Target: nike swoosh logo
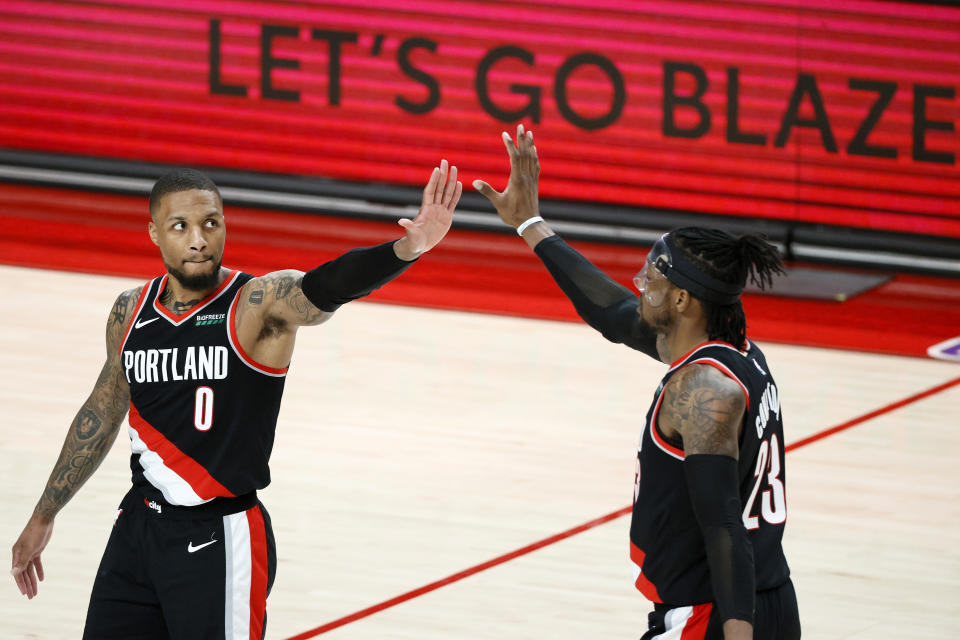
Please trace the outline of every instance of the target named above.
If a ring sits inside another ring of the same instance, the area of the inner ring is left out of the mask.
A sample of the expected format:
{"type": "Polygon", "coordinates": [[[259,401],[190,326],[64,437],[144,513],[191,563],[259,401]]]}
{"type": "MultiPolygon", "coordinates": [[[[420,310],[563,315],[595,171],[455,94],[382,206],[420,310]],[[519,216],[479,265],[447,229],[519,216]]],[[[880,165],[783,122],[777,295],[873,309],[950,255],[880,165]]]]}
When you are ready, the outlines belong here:
{"type": "Polygon", "coordinates": [[[135,329],[138,329],[157,320],[159,320],[159,317],[154,317],[154,318],[147,320],[141,320],[137,321],[135,325],[135,329]]]}
{"type": "Polygon", "coordinates": [[[193,553],[203,548],[213,544],[217,542],[217,540],[212,540],[200,545],[194,546],[191,541],[188,545],[188,553],[193,553]]]}

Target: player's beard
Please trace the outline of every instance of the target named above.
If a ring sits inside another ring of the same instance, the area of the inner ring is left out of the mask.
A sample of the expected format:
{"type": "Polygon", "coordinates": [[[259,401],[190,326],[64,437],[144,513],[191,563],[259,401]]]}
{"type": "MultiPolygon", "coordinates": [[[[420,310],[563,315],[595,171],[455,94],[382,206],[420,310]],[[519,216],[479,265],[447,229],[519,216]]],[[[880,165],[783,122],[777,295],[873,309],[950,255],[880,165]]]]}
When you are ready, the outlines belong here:
{"type": "Polygon", "coordinates": [[[165,264],[167,270],[170,275],[177,280],[182,287],[189,291],[205,291],[214,288],[218,283],[222,261],[221,257],[210,272],[191,275],[188,275],[182,271],[168,264],[165,264]]]}
{"type": "MultiPolygon", "coordinates": [[[[644,334],[649,335],[665,335],[669,330],[672,323],[669,310],[656,308],[651,308],[650,312],[651,320],[648,320],[641,312],[639,315],[639,324],[644,334]]],[[[643,300],[641,297],[640,303],[642,306],[643,300]]]]}

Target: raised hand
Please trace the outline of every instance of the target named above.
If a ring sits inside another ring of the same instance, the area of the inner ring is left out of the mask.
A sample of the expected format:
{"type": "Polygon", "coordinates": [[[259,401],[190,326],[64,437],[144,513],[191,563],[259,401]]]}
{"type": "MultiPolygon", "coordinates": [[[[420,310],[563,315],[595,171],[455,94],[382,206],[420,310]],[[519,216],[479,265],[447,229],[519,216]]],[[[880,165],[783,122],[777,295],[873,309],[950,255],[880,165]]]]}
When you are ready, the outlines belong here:
{"type": "Polygon", "coordinates": [[[457,179],[457,168],[453,166],[448,168],[448,163],[444,158],[439,167],[435,167],[424,190],[421,207],[417,216],[412,220],[404,218],[397,221],[406,231],[406,236],[395,243],[394,249],[398,257],[404,260],[413,260],[438,244],[450,228],[454,211],[462,194],[462,185],[457,179]]]}
{"type": "Polygon", "coordinates": [[[31,599],[38,594],[38,582],[44,580],[44,573],[41,561],[40,555],[51,538],[53,527],[53,519],[46,519],[34,515],[30,520],[14,545],[12,551],[12,568],[11,572],[21,593],[31,599]]]}
{"type": "Polygon", "coordinates": [[[508,183],[503,192],[498,192],[483,180],[474,180],[473,187],[492,202],[503,222],[515,228],[528,219],[539,214],[538,191],[538,181],[540,167],[532,131],[525,131],[521,123],[517,128],[517,141],[516,146],[507,132],[503,132],[502,138],[510,159],[511,171],[508,183]]]}

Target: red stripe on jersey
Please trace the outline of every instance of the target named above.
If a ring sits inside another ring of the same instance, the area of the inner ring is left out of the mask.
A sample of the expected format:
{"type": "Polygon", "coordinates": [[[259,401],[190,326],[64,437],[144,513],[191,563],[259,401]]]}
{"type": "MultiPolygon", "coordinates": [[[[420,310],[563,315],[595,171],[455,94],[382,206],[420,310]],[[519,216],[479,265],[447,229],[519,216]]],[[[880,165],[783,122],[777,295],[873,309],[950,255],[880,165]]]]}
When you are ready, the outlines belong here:
{"type": "Polygon", "coordinates": [[[206,305],[221,294],[227,287],[231,285],[238,276],[240,272],[235,270],[212,292],[208,296],[180,315],[175,314],[163,305],[158,302],[169,280],[169,275],[164,275],[157,294],[154,300],[154,308],[159,312],[174,322],[178,324],[198,310],[206,305]]]}
{"type": "Polygon", "coordinates": [[[635,583],[635,587],[650,601],[656,603],[663,603],[659,595],[656,588],[643,572],[642,569],[645,558],[645,553],[631,541],[630,544],[630,559],[641,571],[635,583]]]}
{"type": "Polygon", "coordinates": [[[246,511],[250,539],[251,559],[250,621],[250,640],[261,640],[265,620],[268,574],[268,561],[267,544],[264,519],[259,505],[246,511]]]}
{"type": "Polygon", "coordinates": [[[140,292],[137,305],[128,325],[119,349],[119,351],[122,355],[123,348],[142,308],[146,299],[146,295],[150,286],[153,281],[148,281],[144,286],[140,292]]]}
{"type": "Polygon", "coordinates": [[[687,366],[694,364],[705,364],[715,367],[738,384],[741,388],[746,398],[746,406],[749,411],[750,399],[749,393],[746,387],[732,371],[724,365],[716,360],[704,358],[691,361],[687,366]]]}
{"type": "Polygon", "coordinates": [[[289,367],[281,368],[275,368],[264,365],[257,362],[244,351],[236,331],[235,322],[235,313],[240,297],[240,292],[238,292],[230,308],[227,319],[229,335],[232,343],[238,356],[249,366],[259,371],[270,374],[277,375],[282,375],[287,373],[289,367]]]}
{"type": "Polygon", "coordinates": [[[662,391],[659,396],[655,407],[652,413],[650,423],[651,436],[656,444],[662,449],[668,453],[681,459],[685,459],[685,454],[683,450],[671,444],[661,435],[657,426],[657,416],[665,394],[662,391]]]}
{"type": "Polygon", "coordinates": [[[705,638],[709,621],[713,608],[713,603],[706,603],[693,606],[693,611],[690,618],[686,621],[681,635],[679,640],[702,640],[705,638]]]}
{"type": "Polygon", "coordinates": [[[129,417],[129,422],[149,449],[157,454],[162,460],[165,465],[190,485],[193,490],[201,499],[206,500],[218,497],[236,497],[229,490],[212,477],[206,469],[195,460],[183,452],[143,418],[131,402],[129,417]]]}

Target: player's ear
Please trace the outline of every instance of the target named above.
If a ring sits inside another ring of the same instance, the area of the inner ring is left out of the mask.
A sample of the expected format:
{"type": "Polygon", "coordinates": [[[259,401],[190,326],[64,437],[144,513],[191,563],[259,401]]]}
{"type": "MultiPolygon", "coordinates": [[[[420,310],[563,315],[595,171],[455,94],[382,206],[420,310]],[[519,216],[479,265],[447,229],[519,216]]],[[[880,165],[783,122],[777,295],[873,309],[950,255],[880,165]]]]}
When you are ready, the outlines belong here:
{"type": "Polygon", "coordinates": [[[148,232],[152,242],[159,247],[158,234],[157,228],[155,223],[152,219],[148,224],[148,232]]]}
{"type": "Polygon", "coordinates": [[[678,313],[686,313],[694,303],[694,299],[687,290],[678,288],[677,288],[671,293],[673,294],[674,306],[678,313]]]}

